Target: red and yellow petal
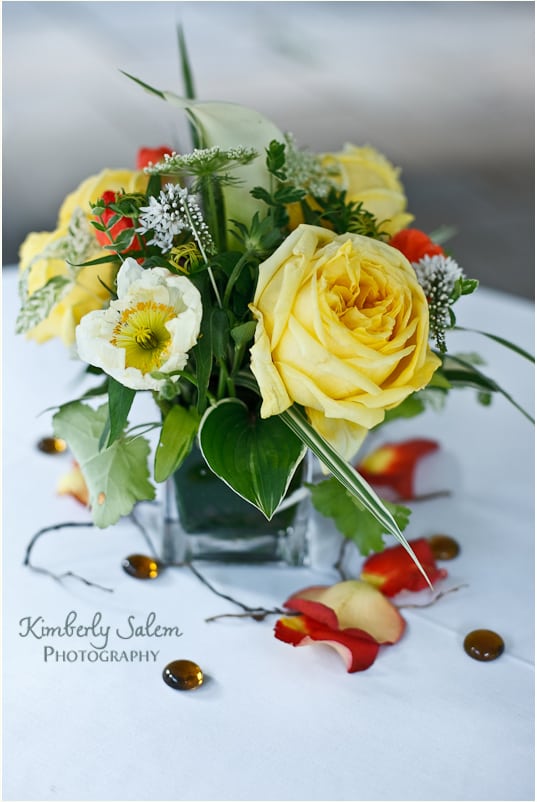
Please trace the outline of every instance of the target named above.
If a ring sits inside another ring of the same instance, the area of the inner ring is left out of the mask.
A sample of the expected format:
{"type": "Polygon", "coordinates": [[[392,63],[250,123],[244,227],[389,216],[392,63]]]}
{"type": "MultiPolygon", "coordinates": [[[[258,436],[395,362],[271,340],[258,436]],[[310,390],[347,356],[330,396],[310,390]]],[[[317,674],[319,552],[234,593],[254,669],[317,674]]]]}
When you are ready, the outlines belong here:
{"type": "MultiPolygon", "coordinates": [[[[363,564],[361,579],[375,587],[386,596],[393,596],[403,590],[419,591],[428,587],[424,578],[411,558],[402,546],[397,545],[382,552],[369,556],[363,564]]],[[[433,584],[437,581],[447,576],[447,571],[438,568],[431,548],[427,540],[423,538],[409,542],[411,547],[430,580],[433,584]]]]}
{"type": "Polygon", "coordinates": [[[422,459],[438,449],[439,445],[436,441],[424,438],[415,438],[398,443],[387,443],[369,454],[357,467],[358,471],[367,482],[375,486],[388,487],[394,491],[400,500],[412,500],[415,496],[414,482],[417,466],[422,459]]]}
{"type": "Polygon", "coordinates": [[[80,503],[85,506],[89,506],[89,492],[81,470],[77,462],[74,460],[71,470],[60,477],[57,487],[57,493],[60,495],[70,495],[80,503]]]}
{"type": "Polygon", "coordinates": [[[397,609],[370,583],[358,580],[349,580],[330,586],[316,586],[304,589],[291,597],[283,604],[287,608],[301,613],[334,631],[353,630],[372,638],[378,643],[396,643],[401,637],[405,628],[405,622],[397,609]]]}
{"type": "Polygon", "coordinates": [[[334,630],[306,616],[301,615],[293,617],[280,619],[275,625],[274,632],[276,638],[294,646],[305,646],[317,643],[329,646],[337,651],[343,659],[349,673],[365,670],[371,666],[376,659],[380,646],[376,641],[365,633],[350,629],[340,631],[334,630]]]}

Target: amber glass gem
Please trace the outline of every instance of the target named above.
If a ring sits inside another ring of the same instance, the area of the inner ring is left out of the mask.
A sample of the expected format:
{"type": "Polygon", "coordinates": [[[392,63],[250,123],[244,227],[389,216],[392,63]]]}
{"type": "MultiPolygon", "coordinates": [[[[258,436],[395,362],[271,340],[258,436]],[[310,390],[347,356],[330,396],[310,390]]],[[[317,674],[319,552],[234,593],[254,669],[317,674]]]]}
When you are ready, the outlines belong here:
{"type": "Polygon", "coordinates": [[[65,452],[67,448],[67,444],[66,441],[60,438],[52,437],[44,437],[38,441],[37,448],[44,453],[53,455],[65,452]]]}
{"type": "Polygon", "coordinates": [[[435,559],[442,560],[451,560],[458,556],[460,549],[458,542],[453,538],[447,535],[439,534],[427,538],[435,559]]]}
{"type": "Polygon", "coordinates": [[[204,681],[204,676],[202,670],[195,662],[188,660],[178,660],[170,662],[164,669],[162,676],[165,683],[171,687],[178,690],[189,690],[194,689],[202,685],[204,681]]]}
{"type": "Polygon", "coordinates": [[[122,566],[124,571],[131,576],[138,579],[154,579],[158,577],[161,571],[162,567],[160,563],[152,557],[139,554],[128,555],[123,561],[122,566]]]}
{"type": "Polygon", "coordinates": [[[491,661],[497,659],[504,652],[504,642],[500,635],[490,630],[484,629],[479,629],[471,632],[467,635],[464,641],[464,649],[469,656],[479,661],[491,661]]]}

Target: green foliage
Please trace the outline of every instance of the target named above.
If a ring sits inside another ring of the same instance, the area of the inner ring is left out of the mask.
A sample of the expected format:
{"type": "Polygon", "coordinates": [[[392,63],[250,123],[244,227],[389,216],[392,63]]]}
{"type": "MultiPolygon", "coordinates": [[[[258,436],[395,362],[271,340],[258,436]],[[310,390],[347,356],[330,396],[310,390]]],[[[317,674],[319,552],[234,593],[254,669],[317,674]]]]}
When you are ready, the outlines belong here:
{"type": "MultiPolygon", "coordinates": [[[[387,533],[385,527],[365,509],[358,499],[347,490],[333,477],[314,485],[309,485],[313,503],[318,512],[325,516],[333,519],[336,526],[345,538],[352,540],[357,546],[361,554],[366,556],[372,552],[379,552],[385,547],[383,535],[387,533]]],[[[401,530],[407,526],[411,511],[403,506],[384,501],[385,506],[389,509],[401,530]]]]}
{"type": "Polygon", "coordinates": [[[154,472],[155,482],[163,482],[177,470],[191,450],[198,428],[200,419],[196,409],[186,409],[179,405],[173,405],[165,417],[155,455],[154,472]]]}
{"type": "Polygon", "coordinates": [[[108,417],[103,434],[103,443],[106,439],[106,446],[111,446],[122,434],[127,424],[127,420],[135,395],[136,391],[121,384],[111,377],[108,377],[108,417]]]}
{"type": "Polygon", "coordinates": [[[80,402],[74,402],[60,408],[53,418],[55,436],[65,439],[80,467],[88,488],[93,520],[98,527],[106,527],[117,522],[121,517],[129,514],[137,501],[154,498],[154,489],[149,480],[148,458],[150,449],[149,444],[142,436],[130,437],[124,433],[108,447],[99,451],[99,443],[109,415],[108,405],[103,405],[96,410],[80,402]]]}
{"type": "Polygon", "coordinates": [[[346,191],[332,188],[325,198],[315,198],[316,204],[320,207],[320,211],[311,210],[313,215],[317,215],[317,219],[312,219],[312,223],[320,225],[329,223],[337,234],[352,233],[381,240],[387,238],[375,216],[364,208],[361,202],[346,201],[346,191]]]}
{"type": "Polygon", "coordinates": [[[199,431],[200,448],[206,461],[213,472],[243,498],[253,504],[270,519],[283,499],[297,467],[305,454],[305,449],[300,441],[277,416],[263,420],[253,415],[245,404],[238,400],[227,398],[209,409],[202,420],[199,431]]]}

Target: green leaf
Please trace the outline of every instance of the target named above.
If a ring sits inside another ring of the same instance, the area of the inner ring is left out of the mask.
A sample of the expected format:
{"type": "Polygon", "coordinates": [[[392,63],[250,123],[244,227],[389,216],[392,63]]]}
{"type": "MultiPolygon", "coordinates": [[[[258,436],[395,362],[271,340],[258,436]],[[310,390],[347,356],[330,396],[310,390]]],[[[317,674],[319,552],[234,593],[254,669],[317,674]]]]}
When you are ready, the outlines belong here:
{"type": "Polygon", "coordinates": [[[207,410],[200,424],[199,435],[200,448],[205,459],[212,471],[238,494],[257,507],[270,519],[283,499],[297,467],[305,454],[305,449],[299,439],[291,433],[285,424],[276,416],[265,420],[252,416],[246,405],[237,399],[225,399],[207,410]]]}
{"type": "Polygon", "coordinates": [[[229,340],[229,322],[227,314],[225,310],[218,307],[214,307],[211,314],[210,321],[211,344],[214,355],[217,360],[225,358],[227,351],[227,347],[229,340]]]}
{"type": "Polygon", "coordinates": [[[213,361],[210,321],[210,316],[204,313],[202,319],[200,330],[200,335],[196,344],[192,349],[191,352],[195,359],[196,373],[196,383],[198,390],[198,402],[197,409],[201,415],[205,410],[207,402],[207,394],[213,361]]]}
{"type": "Polygon", "coordinates": [[[109,446],[120,437],[127,424],[127,420],[136,392],[135,390],[124,386],[109,376],[108,383],[109,434],[107,444],[109,446]]]}
{"type": "MultiPolygon", "coordinates": [[[[384,527],[374,518],[356,498],[343,487],[339,481],[333,477],[313,485],[309,485],[314,506],[322,515],[332,518],[336,526],[345,537],[355,542],[361,554],[366,556],[372,552],[383,550],[385,546],[383,536],[386,532],[384,527]]],[[[411,512],[408,508],[385,501],[386,507],[390,510],[401,530],[407,526],[411,512]]]]}
{"type": "Polygon", "coordinates": [[[386,532],[394,536],[406,550],[430,586],[430,582],[425,572],[401,531],[394,517],[386,505],[369,485],[352,466],[340,457],[337,453],[311,426],[298,406],[294,405],[279,415],[279,416],[303,442],[321,461],[338,481],[365,507],[381,525],[386,532]]]}
{"type": "Polygon", "coordinates": [[[407,397],[404,401],[394,408],[386,411],[384,419],[379,426],[398,418],[409,418],[414,417],[422,413],[425,409],[425,405],[422,399],[416,394],[414,394],[407,397]]]}
{"type": "Polygon", "coordinates": [[[185,458],[190,452],[199,425],[200,415],[193,409],[187,409],[179,405],[174,405],[165,417],[155,455],[154,471],[155,481],[163,482],[177,470],[185,458]]]}
{"type": "Polygon", "coordinates": [[[463,331],[480,334],[498,343],[528,360],[534,364],[535,362],[535,357],[520,347],[510,341],[491,333],[460,326],[456,326],[454,330],[459,331],[463,331]]]}
{"type": "Polygon", "coordinates": [[[99,439],[108,418],[108,405],[103,405],[96,410],[80,402],[75,402],[62,407],[53,418],[55,436],[65,439],[80,467],[88,488],[93,519],[96,526],[103,528],[115,523],[123,516],[129,514],[136,502],[154,498],[155,492],[149,480],[148,458],[150,450],[149,443],[141,436],[129,438],[121,437],[106,449],[99,451],[99,439]]]}
{"type": "Polygon", "coordinates": [[[241,346],[246,345],[253,339],[257,323],[254,321],[250,321],[235,327],[231,331],[231,335],[236,345],[241,346]]]}
{"type": "Polygon", "coordinates": [[[54,276],[46,282],[47,283],[34,292],[28,297],[18,313],[15,330],[16,334],[25,333],[32,329],[44,320],[45,320],[53,308],[61,299],[67,289],[71,287],[73,283],[70,278],[63,276],[54,276]]]}

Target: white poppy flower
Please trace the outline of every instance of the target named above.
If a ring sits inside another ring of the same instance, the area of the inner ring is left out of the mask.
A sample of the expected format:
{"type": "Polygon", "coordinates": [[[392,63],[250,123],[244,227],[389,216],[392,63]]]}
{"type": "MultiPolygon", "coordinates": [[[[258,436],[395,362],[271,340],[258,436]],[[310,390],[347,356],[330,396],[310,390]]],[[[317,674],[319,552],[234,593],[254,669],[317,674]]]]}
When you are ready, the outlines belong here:
{"type": "Polygon", "coordinates": [[[187,277],[176,275],[161,267],[143,269],[133,258],[127,258],[120,269],[117,278],[117,300],[111,302],[108,309],[93,311],[83,317],[76,330],[77,349],[80,359],[103,370],[120,383],[135,390],[158,390],[165,380],[151,377],[153,370],[167,373],[185,368],[189,350],[196,344],[202,317],[202,305],[200,293],[187,277]]]}

